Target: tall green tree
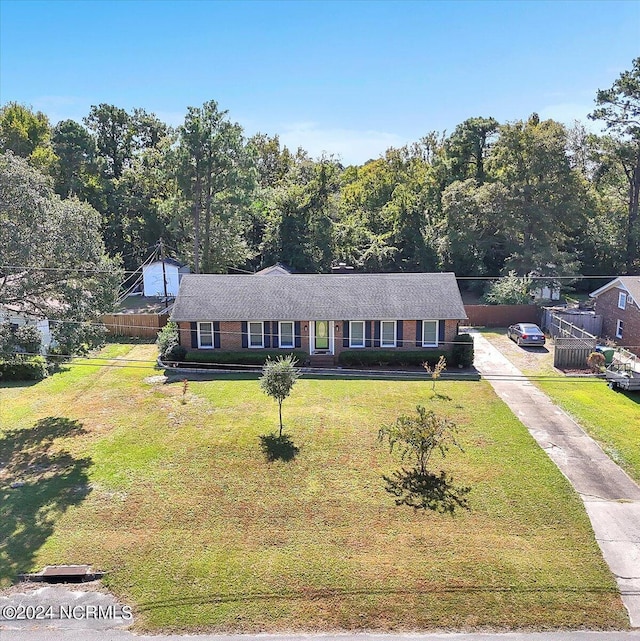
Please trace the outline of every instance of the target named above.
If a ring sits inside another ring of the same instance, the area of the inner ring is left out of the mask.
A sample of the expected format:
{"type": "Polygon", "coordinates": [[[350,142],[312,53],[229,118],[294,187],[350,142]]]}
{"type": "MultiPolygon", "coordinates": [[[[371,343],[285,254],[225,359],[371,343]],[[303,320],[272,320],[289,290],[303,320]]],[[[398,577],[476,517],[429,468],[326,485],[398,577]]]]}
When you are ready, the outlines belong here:
{"type": "Polygon", "coordinates": [[[492,142],[496,140],[499,124],[494,118],[475,117],[466,120],[457,126],[446,142],[445,148],[451,179],[463,181],[472,177],[480,187],[486,180],[485,164],[492,142]]]}
{"type": "Polygon", "coordinates": [[[124,109],[103,103],[97,106],[92,106],[89,114],[84,120],[84,124],[95,136],[98,153],[105,159],[104,168],[104,174],[106,178],[119,178],[127,164],[133,157],[133,146],[134,130],[132,118],[124,109]]]}
{"type": "Polygon", "coordinates": [[[99,315],[112,310],[121,280],[122,274],[117,261],[107,256],[100,232],[100,216],[94,209],[74,198],[62,200],[52,190],[50,180],[28,165],[26,161],[9,153],[0,155],[0,265],[10,266],[0,269],[0,303],[21,305],[26,311],[54,320],[53,334],[63,351],[70,350],[75,351],[94,344],[102,338],[99,315]]]}
{"type": "Polygon", "coordinates": [[[488,163],[501,190],[494,192],[498,197],[493,204],[493,213],[500,217],[502,229],[508,255],[503,268],[504,273],[512,269],[520,276],[531,274],[548,278],[551,283],[554,276],[574,273],[579,267],[573,241],[585,228],[584,203],[585,196],[584,186],[576,171],[572,169],[566,152],[567,138],[564,126],[552,120],[540,121],[536,113],[525,122],[520,121],[501,126],[499,138],[492,149],[488,163]]]}
{"type": "Polygon", "coordinates": [[[19,156],[28,159],[31,164],[47,173],[54,163],[56,158],[51,146],[51,129],[48,117],[41,112],[35,112],[30,108],[15,102],[9,102],[0,109],[0,152],[10,151],[19,156]]]}
{"type": "Polygon", "coordinates": [[[588,117],[592,119],[604,121],[607,129],[614,135],[615,144],[608,144],[606,150],[611,159],[622,167],[627,183],[626,253],[625,258],[627,274],[640,269],[640,258],[637,251],[640,246],[639,212],[640,206],[640,57],[633,60],[632,69],[622,73],[609,89],[597,91],[596,108],[588,117]]]}
{"type": "Polygon", "coordinates": [[[193,227],[193,260],[195,272],[226,271],[229,266],[243,264],[248,257],[246,242],[242,235],[243,218],[248,210],[256,179],[251,153],[245,143],[241,126],[227,119],[227,111],[221,111],[215,101],[208,101],[198,108],[189,107],[184,124],[179,128],[178,179],[183,195],[191,208],[193,227]]]}
{"type": "Polygon", "coordinates": [[[332,158],[322,158],[317,161],[302,157],[298,157],[288,179],[272,192],[267,207],[268,211],[262,251],[263,265],[279,261],[285,262],[298,272],[320,272],[329,270],[333,256],[334,220],[337,215],[337,198],[339,187],[339,175],[341,170],[338,164],[332,158]]]}
{"type": "Polygon", "coordinates": [[[85,200],[89,200],[92,194],[100,187],[99,180],[99,171],[97,159],[97,148],[94,138],[85,127],[73,120],[60,121],[54,128],[51,137],[53,149],[57,157],[57,162],[53,171],[56,192],[64,198],[72,196],[77,196],[85,200]]]}

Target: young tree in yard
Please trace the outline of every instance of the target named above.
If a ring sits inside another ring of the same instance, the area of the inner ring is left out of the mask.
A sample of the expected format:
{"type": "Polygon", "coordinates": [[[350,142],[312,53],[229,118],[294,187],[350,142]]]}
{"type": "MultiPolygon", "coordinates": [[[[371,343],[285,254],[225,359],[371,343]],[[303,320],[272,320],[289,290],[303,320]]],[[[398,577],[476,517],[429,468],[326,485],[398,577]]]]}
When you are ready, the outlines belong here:
{"type": "Polygon", "coordinates": [[[421,406],[416,406],[417,415],[401,415],[393,425],[382,427],[379,432],[379,441],[388,441],[391,452],[397,447],[403,460],[407,458],[412,459],[414,464],[412,469],[403,469],[393,473],[393,477],[382,476],[387,484],[386,490],[396,496],[396,505],[407,505],[417,509],[429,509],[435,511],[453,513],[457,507],[468,508],[465,496],[471,489],[467,487],[454,487],[451,477],[441,470],[439,474],[429,471],[428,464],[433,454],[438,450],[443,459],[452,445],[463,451],[456,439],[457,426],[453,422],[430,411],[421,406]]]}
{"type": "Polygon", "coordinates": [[[435,394],[436,388],[436,383],[447,366],[446,359],[445,357],[441,355],[438,361],[432,369],[431,365],[427,362],[423,362],[423,367],[427,373],[431,375],[432,381],[432,390],[435,394]]]}
{"type": "Polygon", "coordinates": [[[267,359],[263,369],[262,377],[260,379],[260,387],[265,393],[278,401],[279,407],[279,438],[282,438],[283,423],[282,422],[282,403],[289,395],[296,381],[300,375],[300,370],[295,367],[296,359],[291,355],[284,357],[280,357],[276,360],[267,359]]]}

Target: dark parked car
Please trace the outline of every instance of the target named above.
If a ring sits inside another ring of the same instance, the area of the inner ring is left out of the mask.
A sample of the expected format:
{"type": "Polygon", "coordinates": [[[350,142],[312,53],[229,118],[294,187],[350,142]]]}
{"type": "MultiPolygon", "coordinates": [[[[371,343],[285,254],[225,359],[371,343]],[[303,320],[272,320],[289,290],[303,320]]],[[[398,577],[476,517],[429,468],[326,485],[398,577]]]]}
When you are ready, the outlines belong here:
{"type": "Polygon", "coordinates": [[[536,345],[543,346],[545,343],[545,336],[541,329],[536,324],[523,323],[519,323],[509,327],[507,331],[507,336],[519,345],[536,345]]]}

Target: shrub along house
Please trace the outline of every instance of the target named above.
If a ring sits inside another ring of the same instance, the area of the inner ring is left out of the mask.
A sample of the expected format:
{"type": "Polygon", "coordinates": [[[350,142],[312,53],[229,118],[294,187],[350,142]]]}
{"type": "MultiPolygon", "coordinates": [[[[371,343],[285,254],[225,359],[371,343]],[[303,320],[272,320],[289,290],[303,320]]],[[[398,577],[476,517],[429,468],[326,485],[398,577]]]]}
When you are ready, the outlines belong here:
{"type": "Polygon", "coordinates": [[[428,353],[437,358],[440,352],[449,352],[458,331],[458,325],[466,316],[454,273],[336,274],[281,274],[276,277],[267,275],[183,275],[171,318],[179,326],[180,344],[188,350],[187,361],[215,361],[215,352],[305,352],[305,359],[313,365],[331,365],[337,362],[357,363],[357,354],[370,351],[402,353],[407,362],[426,360],[428,353]],[[408,352],[414,352],[413,360],[408,352]]]}
{"type": "Polygon", "coordinates": [[[621,276],[611,281],[589,295],[595,299],[595,312],[603,318],[602,336],[614,340],[618,345],[623,346],[640,356],[640,276],[621,276]]]}

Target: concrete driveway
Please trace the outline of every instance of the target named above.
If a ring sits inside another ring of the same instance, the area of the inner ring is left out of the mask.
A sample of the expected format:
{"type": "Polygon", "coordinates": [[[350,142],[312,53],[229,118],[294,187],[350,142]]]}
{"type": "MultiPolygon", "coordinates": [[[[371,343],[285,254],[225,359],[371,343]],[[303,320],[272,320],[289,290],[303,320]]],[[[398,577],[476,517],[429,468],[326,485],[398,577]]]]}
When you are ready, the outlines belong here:
{"type": "Polygon", "coordinates": [[[585,433],[580,426],[531,383],[522,378],[522,373],[495,347],[477,332],[472,332],[475,348],[475,366],[483,376],[500,376],[489,381],[498,395],[510,408],[571,483],[583,501],[605,560],[616,578],[623,602],[629,613],[631,625],[640,628],[640,487],[602,451],[598,444],[585,433]]]}

